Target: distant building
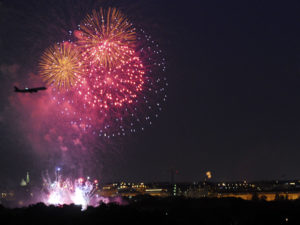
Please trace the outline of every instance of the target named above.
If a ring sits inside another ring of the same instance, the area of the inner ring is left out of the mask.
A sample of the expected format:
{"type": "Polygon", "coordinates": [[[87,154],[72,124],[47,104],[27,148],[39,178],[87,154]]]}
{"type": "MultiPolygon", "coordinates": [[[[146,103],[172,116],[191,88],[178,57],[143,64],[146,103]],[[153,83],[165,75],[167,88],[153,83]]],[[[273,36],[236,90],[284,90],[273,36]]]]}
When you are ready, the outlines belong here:
{"type": "Polygon", "coordinates": [[[167,189],[157,188],[150,188],[145,190],[145,194],[152,196],[159,197],[168,197],[169,195],[169,193],[167,189]]]}

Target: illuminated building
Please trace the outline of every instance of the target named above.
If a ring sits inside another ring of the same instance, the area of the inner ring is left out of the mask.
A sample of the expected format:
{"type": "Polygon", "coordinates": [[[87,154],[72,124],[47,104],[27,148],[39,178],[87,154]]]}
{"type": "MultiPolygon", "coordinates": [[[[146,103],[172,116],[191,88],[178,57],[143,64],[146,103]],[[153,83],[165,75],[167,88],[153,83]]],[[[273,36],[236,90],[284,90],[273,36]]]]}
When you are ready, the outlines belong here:
{"type": "Polygon", "coordinates": [[[110,184],[111,185],[106,185],[102,187],[102,188],[97,191],[97,194],[101,195],[99,196],[108,197],[113,197],[117,196],[118,192],[116,185],[110,184]]]}
{"type": "Polygon", "coordinates": [[[152,196],[159,197],[168,197],[169,195],[168,191],[167,189],[157,188],[153,188],[151,189],[147,189],[145,190],[145,194],[152,196]]]}

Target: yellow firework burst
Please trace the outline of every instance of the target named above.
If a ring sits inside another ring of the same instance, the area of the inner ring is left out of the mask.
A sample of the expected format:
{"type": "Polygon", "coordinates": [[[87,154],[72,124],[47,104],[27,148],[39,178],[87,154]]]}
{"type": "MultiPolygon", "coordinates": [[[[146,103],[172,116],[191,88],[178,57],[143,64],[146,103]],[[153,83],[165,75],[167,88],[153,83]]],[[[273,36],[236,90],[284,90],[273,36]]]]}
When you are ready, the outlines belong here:
{"type": "Polygon", "coordinates": [[[100,11],[93,11],[91,15],[88,15],[80,25],[80,31],[78,36],[78,43],[82,50],[82,56],[84,60],[100,66],[108,67],[113,66],[121,62],[125,62],[131,54],[132,48],[136,39],[135,30],[133,26],[128,20],[120,11],[115,8],[110,8],[106,11],[101,8],[100,11]]]}
{"type": "Polygon", "coordinates": [[[40,70],[40,74],[45,82],[49,84],[53,84],[59,88],[67,88],[71,86],[77,79],[80,75],[82,70],[80,59],[80,54],[76,46],[67,42],[63,44],[57,44],[45,50],[43,54],[39,63],[40,70]]]}

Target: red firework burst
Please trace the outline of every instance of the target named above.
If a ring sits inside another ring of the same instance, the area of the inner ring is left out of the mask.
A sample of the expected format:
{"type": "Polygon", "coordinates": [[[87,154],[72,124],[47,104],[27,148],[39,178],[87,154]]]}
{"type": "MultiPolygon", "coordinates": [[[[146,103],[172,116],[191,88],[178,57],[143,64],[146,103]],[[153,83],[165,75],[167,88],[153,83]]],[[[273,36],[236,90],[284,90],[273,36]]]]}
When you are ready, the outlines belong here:
{"type": "Polygon", "coordinates": [[[142,62],[138,56],[136,56],[134,50],[129,50],[131,57],[114,67],[107,69],[103,67],[98,67],[93,64],[92,63],[86,71],[87,75],[79,80],[75,85],[77,92],[77,96],[83,99],[86,105],[91,105],[89,106],[108,109],[110,107],[121,107],[125,104],[131,104],[143,89],[145,70],[142,62]]]}

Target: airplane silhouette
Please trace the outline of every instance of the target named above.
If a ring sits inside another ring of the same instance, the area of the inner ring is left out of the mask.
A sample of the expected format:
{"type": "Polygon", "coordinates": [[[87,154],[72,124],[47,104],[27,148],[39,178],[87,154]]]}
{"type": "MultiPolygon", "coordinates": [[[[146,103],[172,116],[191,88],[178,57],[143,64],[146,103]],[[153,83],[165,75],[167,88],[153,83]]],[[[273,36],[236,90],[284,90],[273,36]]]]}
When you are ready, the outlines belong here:
{"type": "Polygon", "coordinates": [[[41,90],[45,90],[48,88],[44,87],[31,88],[19,89],[18,87],[14,86],[15,90],[15,92],[21,92],[25,93],[27,92],[31,93],[40,91],[41,90]]]}

